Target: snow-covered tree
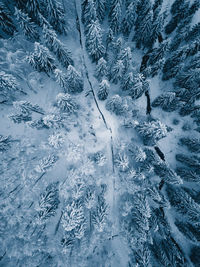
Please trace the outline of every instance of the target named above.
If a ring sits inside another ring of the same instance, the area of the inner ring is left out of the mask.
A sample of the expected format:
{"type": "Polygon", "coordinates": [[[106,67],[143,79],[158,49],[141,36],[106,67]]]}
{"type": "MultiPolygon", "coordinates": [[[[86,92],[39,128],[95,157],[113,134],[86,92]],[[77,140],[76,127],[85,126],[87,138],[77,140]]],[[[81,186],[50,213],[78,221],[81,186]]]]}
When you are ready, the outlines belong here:
{"type": "Polygon", "coordinates": [[[96,67],[96,77],[99,79],[97,80],[101,80],[103,77],[107,77],[108,75],[108,69],[106,60],[102,57],[102,59],[101,57],[98,61],[98,63],[96,67]]]}
{"type": "Polygon", "coordinates": [[[113,31],[114,34],[118,34],[121,28],[122,18],[122,0],[112,0],[111,5],[110,14],[109,12],[110,23],[110,27],[113,31]]]}
{"type": "Polygon", "coordinates": [[[161,139],[167,136],[167,127],[161,122],[157,120],[155,121],[141,123],[136,124],[136,126],[135,128],[139,134],[142,138],[145,145],[149,145],[153,146],[161,139]]]}
{"type": "Polygon", "coordinates": [[[99,89],[97,95],[100,101],[101,100],[106,100],[108,96],[109,92],[109,90],[110,86],[108,81],[104,79],[99,85],[99,89]]]}
{"type": "Polygon", "coordinates": [[[38,40],[39,38],[39,36],[37,28],[35,24],[31,20],[28,16],[27,14],[16,8],[15,9],[15,15],[18,23],[24,35],[28,38],[32,40],[38,40]]]}
{"type": "Polygon", "coordinates": [[[126,9],[125,18],[123,20],[123,26],[122,30],[124,34],[129,35],[132,29],[133,28],[136,21],[137,15],[137,7],[138,1],[131,1],[129,5],[128,5],[126,9]]]}
{"type": "Polygon", "coordinates": [[[107,1],[105,0],[97,0],[95,1],[96,9],[97,17],[101,23],[101,20],[102,22],[105,16],[106,8],[107,1]]]}
{"type": "Polygon", "coordinates": [[[83,84],[83,79],[78,71],[71,65],[69,65],[67,69],[66,77],[67,87],[68,85],[67,91],[73,93],[79,93],[83,91],[83,87],[84,83],[83,84]]]}
{"type": "Polygon", "coordinates": [[[124,75],[125,72],[125,68],[123,60],[119,59],[120,60],[117,60],[115,64],[113,66],[111,70],[111,78],[112,82],[117,83],[119,82],[117,81],[120,81],[124,75]]]}
{"type": "MultiPolygon", "coordinates": [[[[12,20],[12,19],[11,15],[9,11],[2,2],[1,4],[0,2],[0,27],[2,31],[8,35],[13,35],[13,34],[15,30],[15,26],[12,20]]],[[[3,37],[4,39],[4,36],[1,36],[2,34],[1,32],[0,36],[3,37]]]]}
{"type": "Polygon", "coordinates": [[[188,137],[184,137],[180,139],[180,143],[183,145],[187,146],[188,150],[191,152],[199,153],[200,151],[200,139],[196,138],[188,137]]]}
{"type": "Polygon", "coordinates": [[[130,88],[129,91],[129,95],[133,98],[131,99],[136,99],[140,97],[141,97],[144,92],[148,91],[149,87],[149,85],[148,81],[145,81],[145,79],[143,75],[141,74],[136,74],[138,75],[134,75],[134,82],[130,88]]]}
{"type": "Polygon", "coordinates": [[[89,23],[93,20],[95,21],[97,19],[97,15],[96,6],[98,1],[91,0],[87,0],[82,2],[82,20],[86,27],[87,27],[89,23]]]}
{"type": "Polygon", "coordinates": [[[73,231],[82,224],[84,223],[85,219],[83,206],[78,202],[72,201],[72,203],[67,204],[64,210],[62,218],[62,224],[65,231],[69,232],[73,231]]]}
{"type": "Polygon", "coordinates": [[[66,27],[65,17],[63,8],[61,4],[61,3],[56,0],[45,0],[44,5],[45,6],[44,11],[44,15],[53,27],[56,30],[60,33],[63,34],[63,33],[65,34],[67,30],[66,27]]]}
{"type": "Polygon", "coordinates": [[[116,114],[117,115],[124,115],[126,113],[127,109],[127,108],[124,104],[123,100],[119,95],[114,95],[112,98],[108,99],[107,103],[106,101],[106,109],[116,114]]]}
{"type": "Polygon", "coordinates": [[[121,53],[120,58],[123,62],[125,69],[125,71],[129,70],[132,66],[132,55],[131,48],[129,47],[125,48],[124,48],[121,53]]]}
{"type": "Polygon", "coordinates": [[[97,62],[103,56],[105,52],[105,47],[103,46],[102,39],[102,31],[99,23],[98,20],[93,20],[91,21],[90,21],[87,27],[86,41],[86,45],[88,52],[91,57],[93,61],[97,62]]]}
{"type": "Polygon", "coordinates": [[[153,108],[154,107],[158,107],[159,106],[165,111],[166,111],[170,112],[175,110],[179,108],[180,106],[179,98],[177,97],[175,92],[168,92],[164,94],[162,94],[155,99],[152,103],[153,108]]]}
{"type": "Polygon", "coordinates": [[[56,97],[56,104],[61,111],[66,112],[70,114],[76,112],[78,108],[78,107],[74,99],[68,94],[59,93],[56,97]]]}
{"type": "Polygon", "coordinates": [[[181,184],[183,183],[181,178],[176,174],[176,172],[171,169],[165,162],[161,162],[161,163],[154,165],[154,170],[157,175],[164,180],[164,182],[168,183],[169,184],[181,184]]]}
{"type": "Polygon", "coordinates": [[[56,67],[55,66],[55,61],[54,57],[50,54],[49,49],[37,42],[35,42],[34,47],[34,52],[30,54],[27,58],[28,61],[36,70],[41,71],[48,73],[52,72],[56,67]]]}
{"type": "Polygon", "coordinates": [[[19,85],[15,77],[11,74],[7,73],[3,71],[0,71],[0,101],[3,103],[11,100],[12,102],[15,98],[15,92],[18,91],[19,91],[19,85]]]}
{"type": "Polygon", "coordinates": [[[43,31],[46,46],[55,54],[63,66],[67,68],[69,65],[73,65],[73,61],[71,57],[71,54],[63,43],[59,40],[58,39],[56,32],[54,30],[50,29],[45,25],[44,24],[43,31]]]}
{"type": "Polygon", "coordinates": [[[96,209],[95,211],[92,215],[92,221],[94,225],[96,230],[99,232],[103,232],[103,231],[105,228],[107,217],[107,212],[108,206],[107,206],[105,201],[104,198],[100,197],[99,197],[96,209]]]}
{"type": "Polygon", "coordinates": [[[132,87],[135,82],[135,80],[134,73],[132,72],[127,73],[125,76],[124,76],[121,84],[122,88],[122,90],[131,90],[132,87]]]}
{"type": "Polygon", "coordinates": [[[68,85],[67,83],[67,79],[66,77],[67,77],[65,73],[59,69],[56,68],[54,71],[55,77],[56,77],[56,81],[66,93],[68,85]]]}
{"type": "Polygon", "coordinates": [[[39,11],[40,13],[40,1],[38,0],[27,0],[26,7],[27,10],[30,16],[34,16],[34,18],[36,18],[38,14],[39,11]]]}
{"type": "Polygon", "coordinates": [[[40,198],[38,203],[38,207],[36,207],[36,211],[37,209],[39,219],[42,221],[47,219],[55,214],[57,209],[60,202],[59,200],[58,187],[58,183],[53,183],[49,185],[46,188],[45,192],[40,195],[40,198]]]}

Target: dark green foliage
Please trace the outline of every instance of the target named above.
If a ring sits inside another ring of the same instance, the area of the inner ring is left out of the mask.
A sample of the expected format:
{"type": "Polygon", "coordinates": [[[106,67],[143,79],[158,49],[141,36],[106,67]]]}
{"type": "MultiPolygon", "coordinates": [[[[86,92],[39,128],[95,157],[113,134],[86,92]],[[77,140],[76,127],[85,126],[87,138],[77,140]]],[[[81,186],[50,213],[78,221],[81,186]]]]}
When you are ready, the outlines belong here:
{"type": "Polygon", "coordinates": [[[156,98],[152,103],[152,107],[156,107],[160,106],[164,111],[170,112],[175,110],[179,108],[180,104],[179,101],[179,99],[174,92],[168,92],[166,93],[161,95],[156,98]]]}
{"type": "Polygon", "coordinates": [[[185,40],[186,42],[195,40],[196,38],[200,36],[200,22],[196,24],[192,27],[192,29],[187,32],[185,36],[185,40]]]}
{"type": "Polygon", "coordinates": [[[4,33],[9,36],[13,34],[15,30],[15,26],[12,20],[11,14],[9,10],[7,9],[3,3],[0,3],[0,35],[2,35],[4,33]]]}
{"type": "Polygon", "coordinates": [[[27,0],[26,7],[27,10],[29,14],[29,16],[33,16],[31,17],[35,18],[37,17],[39,12],[40,12],[40,1],[38,0],[27,0]]]}
{"type": "Polygon", "coordinates": [[[38,214],[40,220],[45,220],[54,215],[58,206],[60,201],[59,200],[58,187],[58,183],[53,183],[49,185],[46,188],[45,192],[40,195],[40,199],[38,204],[39,206],[37,210],[38,214]]]}
{"type": "Polygon", "coordinates": [[[87,0],[82,2],[82,22],[85,24],[86,28],[88,24],[91,23],[92,20],[97,20],[97,16],[96,7],[95,5],[97,4],[93,1],[95,0],[87,0]]]}
{"type": "Polygon", "coordinates": [[[188,222],[184,223],[185,222],[181,221],[176,220],[175,223],[175,224],[179,230],[184,236],[191,241],[196,242],[200,242],[200,231],[199,227],[195,226],[188,222]]]}
{"type": "Polygon", "coordinates": [[[34,24],[28,16],[27,14],[16,8],[15,9],[15,15],[18,23],[24,35],[31,40],[39,40],[39,36],[36,25],[34,24]]]}
{"type": "Polygon", "coordinates": [[[189,102],[188,100],[188,103],[187,103],[180,109],[179,114],[182,116],[186,116],[191,114],[197,110],[197,112],[200,108],[199,104],[198,106],[195,106],[193,102],[189,102]]]}
{"type": "Polygon", "coordinates": [[[28,61],[36,70],[41,71],[48,73],[52,72],[56,67],[55,65],[55,61],[54,57],[50,54],[49,50],[44,46],[40,44],[37,42],[35,42],[34,46],[34,52],[32,53],[27,57],[28,61]]]}
{"type": "Polygon", "coordinates": [[[193,152],[200,153],[200,139],[187,137],[184,137],[180,139],[180,143],[183,145],[187,146],[188,150],[191,152],[193,152]]]}
{"type": "Polygon", "coordinates": [[[103,21],[103,20],[105,16],[106,9],[106,5],[107,1],[105,0],[95,0],[96,10],[97,16],[100,22],[103,21]]]}
{"type": "Polygon", "coordinates": [[[178,212],[188,219],[191,223],[196,224],[194,223],[199,223],[200,217],[200,206],[191,198],[189,194],[184,191],[181,187],[179,187],[168,185],[166,190],[170,203],[177,211],[178,212]]]}

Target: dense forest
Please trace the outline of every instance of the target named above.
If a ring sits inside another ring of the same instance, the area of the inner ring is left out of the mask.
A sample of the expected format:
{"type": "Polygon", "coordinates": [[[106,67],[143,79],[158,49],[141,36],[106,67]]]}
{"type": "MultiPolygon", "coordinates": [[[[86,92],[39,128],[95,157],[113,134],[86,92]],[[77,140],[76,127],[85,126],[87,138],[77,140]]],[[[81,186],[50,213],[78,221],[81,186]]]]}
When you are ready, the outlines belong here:
{"type": "Polygon", "coordinates": [[[200,0],[0,0],[0,266],[5,267],[192,267],[200,267],[200,0]]]}

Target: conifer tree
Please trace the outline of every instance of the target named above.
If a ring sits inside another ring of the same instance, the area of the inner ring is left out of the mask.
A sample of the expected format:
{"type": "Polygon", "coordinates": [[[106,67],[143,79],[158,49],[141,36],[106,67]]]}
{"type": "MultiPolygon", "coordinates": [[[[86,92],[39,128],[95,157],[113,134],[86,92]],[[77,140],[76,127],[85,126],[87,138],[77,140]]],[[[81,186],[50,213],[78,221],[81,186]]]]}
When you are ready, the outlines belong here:
{"type": "Polygon", "coordinates": [[[190,29],[190,30],[186,32],[185,36],[185,40],[186,42],[195,40],[197,38],[200,36],[200,22],[196,24],[190,29]]]}
{"type": "Polygon", "coordinates": [[[131,90],[132,86],[134,85],[135,81],[134,73],[133,72],[129,72],[123,77],[122,84],[122,90],[131,90]]]}
{"type": "Polygon", "coordinates": [[[24,13],[20,10],[16,8],[15,9],[15,15],[18,23],[20,27],[23,32],[24,35],[28,38],[32,40],[38,40],[39,38],[38,32],[36,26],[31,20],[28,16],[28,15],[24,13]]]}
{"type": "Polygon", "coordinates": [[[123,20],[123,29],[122,27],[123,32],[125,35],[129,35],[132,28],[133,28],[136,21],[137,15],[137,7],[138,1],[133,1],[127,6],[126,10],[125,17],[123,20]]]}
{"type": "Polygon", "coordinates": [[[46,47],[42,45],[37,42],[35,42],[34,47],[34,52],[30,54],[27,58],[28,61],[36,70],[41,71],[48,73],[52,72],[56,67],[55,64],[55,60],[46,47]]]}
{"type": "MultiPolygon", "coordinates": [[[[1,4],[0,2],[0,29],[5,33],[8,35],[13,35],[13,34],[15,30],[15,26],[12,20],[12,19],[11,15],[9,11],[2,2],[1,4]]],[[[3,35],[2,37],[4,37],[3,35]]]]}
{"type": "Polygon", "coordinates": [[[165,111],[166,111],[170,112],[175,110],[180,107],[179,99],[180,98],[176,97],[176,93],[172,92],[168,92],[165,94],[163,94],[159,96],[152,102],[152,106],[154,107],[158,107],[159,106],[165,111]]]}
{"type": "Polygon", "coordinates": [[[46,28],[48,27],[44,25],[43,30],[45,41],[46,46],[55,54],[63,66],[67,68],[69,65],[73,65],[73,61],[71,57],[71,53],[67,50],[66,46],[59,40],[58,41],[57,35],[54,30],[46,28]]]}
{"type": "MultiPolygon", "coordinates": [[[[97,3],[94,3],[97,1],[91,0],[85,0],[87,1],[83,1],[82,6],[82,22],[85,24],[86,28],[91,21],[96,21],[97,19],[97,14],[96,7],[97,3]]],[[[87,32],[87,29],[86,30],[87,32]]]]}
{"type": "Polygon", "coordinates": [[[62,5],[56,0],[45,0],[44,5],[44,9],[43,11],[44,15],[50,23],[55,30],[62,34],[66,34],[67,31],[66,26],[64,12],[62,5]]]}
{"type": "Polygon", "coordinates": [[[26,7],[27,10],[29,14],[29,16],[33,16],[34,19],[36,19],[38,15],[38,14],[40,11],[40,4],[39,0],[27,0],[26,7]]]}
{"type": "Polygon", "coordinates": [[[108,75],[108,69],[106,60],[102,57],[102,59],[101,57],[98,61],[98,63],[96,67],[96,77],[99,79],[97,80],[101,80],[103,77],[107,77],[108,75]]]}
{"type": "Polygon", "coordinates": [[[106,4],[106,0],[97,0],[95,1],[96,9],[97,17],[101,23],[102,20],[103,22],[104,16],[105,18],[106,4]]]}
{"type": "Polygon", "coordinates": [[[118,83],[118,80],[119,82],[122,78],[125,72],[125,67],[123,62],[124,61],[120,59],[118,60],[117,60],[115,64],[113,66],[111,70],[111,79],[114,83],[118,83]]]}
{"type": "Polygon", "coordinates": [[[88,52],[91,57],[93,61],[97,62],[103,56],[105,52],[105,47],[103,46],[102,39],[102,31],[99,23],[98,20],[94,21],[92,20],[88,26],[88,30],[86,36],[86,45],[88,52]]]}
{"type": "Polygon", "coordinates": [[[77,72],[77,70],[71,65],[69,65],[67,69],[66,80],[68,88],[67,87],[67,92],[75,93],[79,93],[83,91],[83,80],[79,72],[77,72]]]}
{"type": "Polygon", "coordinates": [[[103,100],[107,99],[109,92],[109,90],[110,86],[108,81],[106,80],[102,80],[102,81],[99,85],[99,89],[97,94],[99,99],[99,100],[103,100]]]}
{"type": "Polygon", "coordinates": [[[15,77],[12,75],[3,71],[1,71],[0,74],[0,99],[2,103],[4,102],[11,101],[9,100],[13,101],[15,98],[15,92],[18,91],[19,91],[19,86],[15,77]]]}
{"type": "Polygon", "coordinates": [[[142,138],[145,145],[148,145],[153,146],[161,139],[167,136],[167,127],[161,122],[157,120],[157,121],[146,122],[142,123],[137,123],[135,128],[139,134],[142,138]]]}
{"type": "Polygon", "coordinates": [[[61,70],[56,68],[54,71],[55,77],[56,77],[56,81],[60,86],[60,87],[64,89],[64,92],[68,91],[67,90],[67,81],[66,74],[61,71],[61,70]]]}
{"type": "Polygon", "coordinates": [[[74,99],[68,94],[65,94],[61,93],[56,96],[56,104],[57,106],[60,110],[69,114],[71,114],[77,111],[78,107],[77,104],[76,104],[74,99]]]}
{"type": "Polygon", "coordinates": [[[125,68],[125,72],[132,67],[132,53],[130,47],[126,47],[128,48],[124,48],[121,53],[120,58],[123,62],[125,68]]]}
{"type": "Polygon", "coordinates": [[[107,212],[108,206],[107,206],[105,201],[103,197],[99,197],[97,207],[94,213],[93,212],[92,221],[95,227],[98,232],[102,232],[104,230],[106,222],[107,214],[107,212]]]}
{"type": "Polygon", "coordinates": [[[126,106],[124,106],[123,100],[119,95],[114,95],[112,98],[108,99],[107,103],[106,101],[106,109],[110,111],[111,112],[115,113],[117,115],[124,115],[126,112],[127,111],[126,106]]]}
{"type": "Polygon", "coordinates": [[[118,34],[121,28],[122,16],[122,0],[112,0],[111,5],[111,9],[109,14],[110,20],[110,28],[112,29],[114,34],[118,34]]]}
{"type": "Polygon", "coordinates": [[[184,137],[180,139],[180,143],[183,145],[187,146],[188,150],[191,152],[200,153],[200,139],[188,137],[184,137]]]}

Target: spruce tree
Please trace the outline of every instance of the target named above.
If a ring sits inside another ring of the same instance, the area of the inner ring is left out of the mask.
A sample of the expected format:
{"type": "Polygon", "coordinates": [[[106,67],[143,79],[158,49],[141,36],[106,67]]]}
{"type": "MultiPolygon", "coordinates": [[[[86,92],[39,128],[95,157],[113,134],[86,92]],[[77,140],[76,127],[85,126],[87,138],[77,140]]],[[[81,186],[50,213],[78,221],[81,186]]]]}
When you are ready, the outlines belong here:
{"type": "Polygon", "coordinates": [[[93,21],[93,19],[88,26],[88,30],[86,36],[86,45],[88,52],[91,57],[93,61],[97,62],[103,56],[105,52],[105,47],[103,46],[102,39],[102,31],[99,23],[98,20],[93,21]]]}
{"type": "Polygon", "coordinates": [[[125,18],[123,20],[123,26],[122,30],[125,35],[129,35],[132,29],[133,28],[136,21],[137,15],[137,7],[138,1],[132,1],[128,6],[126,9],[125,18]]]}
{"type": "Polygon", "coordinates": [[[15,9],[15,15],[18,23],[24,35],[31,40],[39,40],[39,37],[36,25],[33,23],[26,13],[24,13],[20,10],[16,8],[15,9]]]}
{"type": "Polygon", "coordinates": [[[34,52],[30,54],[27,58],[28,61],[36,70],[41,71],[48,73],[52,72],[56,67],[55,64],[55,60],[46,47],[37,42],[35,42],[34,47],[34,52]]]}
{"type": "Polygon", "coordinates": [[[117,60],[115,64],[113,66],[111,70],[111,78],[112,82],[117,83],[121,80],[125,72],[125,67],[123,62],[124,61],[120,59],[118,60],[117,60]]]}
{"type": "Polygon", "coordinates": [[[121,53],[120,58],[123,62],[125,68],[125,72],[131,68],[132,66],[132,53],[130,47],[126,47],[128,48],[124,48],[121,53]]]}
{"type": "Polygon", "coordinates": [[[99,85],[99,89],[97,94],[100,101],[101,100],[106,100],[108,96],[109,92],[109,90],[110,86],[108,81],[106,80],[102,80],[102,81],[99,85]]]}
{"type": "Polygon", "coordinates": [[[63,88],[64,92],[67,92],[68,84],[67,85],[67,80],[66,76],[67,77],[65,73],[59,69],[56,68],[54,71],[55,76],[56,80],[56,82],[61,86],[59,87],[63,88]]]}
{"type": "Polygon", "coordinates": [[[187,146],[188,150],[191,152],[200,153],[200,139],[188,137],[184,137],[180,139],[180,143],[183,145],[187,146]]]}
{"type": "Polygon", "coordinates": [[[132,87],[135,82],[134,75],[134,73],[132,72],[128,72],[123,78],[121,83],[122,89],[122,90],[126,91],[124,90],[131,90],[132,87]]]}
{"type": "Polygon", "coordinates": [[[111,3],[111,9],[109,14],[110,22],[110,27],[113,31],[114,34],[118,34],[121,28],[122,16],[122,0],[113,0],[111,3]]]}
{"type": "Polygon", "coordinates": [[[95,4],[97,4],[93,1],[95,0],[86,0],[88,1],[83,1],[82,6],[82,21],[85,25],[86,28],[90,22],[91,23],[92,20],[96,21],[97,19],[97,13],[95,4]]]}
{"type": "MultiPolygon", "coordinates": [[[[12,20],[12,19],[11,15],[9,11],[2,2],[1,4],[0,2],[0,29],[7,35],[13,35],[15,30],[15,26],[12,20]]],[[[4,39],[4,36],[3,37],[4,39]]]]}
{"type": "Polygon", "coordinates": [[[106,5],[107,1],[105,0],[97,0],[95,1],[96,9],[97,17],[101,23],[101,20],[102,22],[105,16],[106,9],[106,5]]]}
{"type": "Polygon", "coordinates": [[[77,111],[78,107],[74,99],[68,94],[65,94],[61,93],[56,96],[56,105],[60,110],[69,114],[72,114],[77,111]]]}
{"type": "Polygon", "coordinates": [[[96,67],[96,76],[98,80],[100,80],[104,77],[107,77],[108,75],[108,69],[106,60],[103,57],[99,59],[98,62],[97,66],[96,67]]]}
{"type": "Polygon", "coordinates": [[[152,103],[152,107],[156,107],[160,106],[164,111],[166,111],[170,112],[175,110],[179,108],[180,106],[179,99],[180,98],[176,97],[176,93],[172,92],[167,92],[166,94],[162,94],[155,99],[152,103]]]}
{"type": "Polygon", "coordinates": [[[79,93],[83,91],[83,87],[84,83],[83,84],[83,79],[80,74],[72,65],[69,65],[67,69],[66,77],[67,87],[67,92],[74,93],[79,93]]]}

